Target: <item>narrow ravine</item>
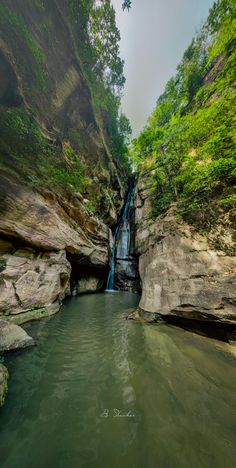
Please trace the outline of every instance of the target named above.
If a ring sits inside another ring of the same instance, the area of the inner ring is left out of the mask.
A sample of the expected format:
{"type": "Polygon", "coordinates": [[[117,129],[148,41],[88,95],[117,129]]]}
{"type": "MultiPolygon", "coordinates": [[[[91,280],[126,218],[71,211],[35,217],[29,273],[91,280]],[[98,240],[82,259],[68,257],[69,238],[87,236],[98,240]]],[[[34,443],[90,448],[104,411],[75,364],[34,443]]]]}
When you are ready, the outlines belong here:
{"type": "Polygon", "coordinates": [[[190,0],[186,2],[134,2],[130,0],[16,0],[1,0],[0,5],[0,468],[234,468],[236,464],[236,362],[235,161],[235,26],[235,0],[190,0]],[[192,41],[188,35],[198,27],[199,16],[204,22],[192,41]],[[206,19],[206,3],[212,6],[206,19]],[[125,50],[132,54],[125,60],[125,50]]]}

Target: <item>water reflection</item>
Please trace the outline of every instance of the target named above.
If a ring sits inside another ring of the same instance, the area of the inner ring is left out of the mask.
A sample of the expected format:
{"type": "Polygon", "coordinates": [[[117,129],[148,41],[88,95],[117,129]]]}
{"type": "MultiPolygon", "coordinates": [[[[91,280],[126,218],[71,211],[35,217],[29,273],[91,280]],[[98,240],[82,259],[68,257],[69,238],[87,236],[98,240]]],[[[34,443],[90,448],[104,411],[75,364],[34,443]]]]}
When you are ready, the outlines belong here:
{"type": "Polygon", "coordinates": [[[38,339],[38,346],[24,353],[19,353],[7,359],[11,376],[9,392],[6,404],[0,414],[0,466],[7,468],[49,468],[112,467],[137,468],[150,467],[167,468],[234,467],[236,452],[236,401],[235,388],[236,380],[234,348],[166,325],[150,326],[125,320],[125,310],[137,306],[138,296],[127,293],[85,296],[67,301],[62,312],[50,320],[28,324],[29,331],[38,339]],[[114,417],[114,409],[120,412],[123,417],[114,417]],[[108,417],[103,417],[104,409],[109,411],[108,417]]]}

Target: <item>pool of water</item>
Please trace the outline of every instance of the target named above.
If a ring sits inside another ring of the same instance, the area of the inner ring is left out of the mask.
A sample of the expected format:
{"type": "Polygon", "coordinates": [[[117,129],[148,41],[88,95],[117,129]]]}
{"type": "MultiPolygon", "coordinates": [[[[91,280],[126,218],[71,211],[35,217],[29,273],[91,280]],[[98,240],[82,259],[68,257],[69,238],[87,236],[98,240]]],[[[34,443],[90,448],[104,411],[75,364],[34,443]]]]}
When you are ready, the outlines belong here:
{"type": "Polygon", "coordinates": [[[68,300],[59,314],[49,320],[35,322],[27,326],[28,331],[36,337],[38,345],[26,351],[8,356],[6,362],[10,372],[9,390],[6,402],[0,413],[0,466],[6,468],[119,468],[234,468],[236,464],[236,377],[234,348],[216,341],[207,339],[179,329],[165,325],[150,326],[125,320],[128,310],[138,304],[138,296],[128,293],[104,293],[93,295],[87,295],[68,300]]]}

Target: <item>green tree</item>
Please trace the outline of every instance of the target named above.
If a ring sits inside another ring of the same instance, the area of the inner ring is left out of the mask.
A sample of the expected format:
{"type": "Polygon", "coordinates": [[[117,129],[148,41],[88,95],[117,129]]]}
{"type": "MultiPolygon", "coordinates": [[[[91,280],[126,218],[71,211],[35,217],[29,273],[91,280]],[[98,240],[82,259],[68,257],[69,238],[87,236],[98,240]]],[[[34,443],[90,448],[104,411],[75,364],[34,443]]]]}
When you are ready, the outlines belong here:
{"type": "Polygon", "coordinates": [[[129,10],[131,7],[131,0],[125,0],[122,5],[123,10],[127,9],[129,12],[129,10]]]}
{"type": "Polygon", "coordinates": [[[235,0],[218,0],[210,11],[208,19],[185,52],[176,74],[168,83],[145,127],[138,138],[132,142],[131,153],[135,166],[139,165],[140,170],[149,171],[153,187],[153,215],[157,215],[166,210],[173,201],[177,202],[183,213],[191,219],[198,213],[198,217],[206,221],[211,203],[229,209],[235,200],[236,159],[235,148],[235,122],[234,111],[236,102],[235,81],[236,57],[236,31],[235,0]]]}

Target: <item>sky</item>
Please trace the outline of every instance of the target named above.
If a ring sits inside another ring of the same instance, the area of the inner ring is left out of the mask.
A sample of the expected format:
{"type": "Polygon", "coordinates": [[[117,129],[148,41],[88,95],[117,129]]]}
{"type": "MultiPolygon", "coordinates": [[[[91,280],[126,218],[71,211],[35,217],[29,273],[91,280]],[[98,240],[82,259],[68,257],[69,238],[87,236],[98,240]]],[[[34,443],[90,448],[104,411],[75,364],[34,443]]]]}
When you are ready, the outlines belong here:
{"type": "Polygon", "coordinates": [[[122,0],[111,0],[116,12],[116,21],[121,34],[120,51],[121,58],[125,61],[124,73],[126,80],[122,102],[122,109],[130,120],[133,131],[133,137],[137,135],[144,126],[156,103],[157,99],[164,90],[166,83],[175,73],[176,68],[189,44],[202,23],[208,17],[208,11],[215,1],[211,0],[132,0],[132,7],[129,12],[122,10],[122,0]]]}

